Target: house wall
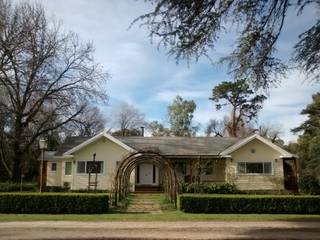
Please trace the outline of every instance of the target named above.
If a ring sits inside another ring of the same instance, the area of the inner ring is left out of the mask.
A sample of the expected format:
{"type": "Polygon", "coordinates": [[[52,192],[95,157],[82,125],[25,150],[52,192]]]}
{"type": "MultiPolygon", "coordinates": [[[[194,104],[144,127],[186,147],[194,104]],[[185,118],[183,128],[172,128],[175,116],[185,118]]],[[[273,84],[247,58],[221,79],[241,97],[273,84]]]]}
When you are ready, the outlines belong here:
{"type": "Polygon", "coordinates": [[[200,181],[203,182],[214,182],[218,183],[221,182],[225,182],[225,159],[217,158],[204,158],[200,160],[198,159],[184,159],[179,161],[185,161],[186,167],[186,172],[187,173],[183,174],[176,168],[178,179],[179,177],[180,181],[184,181],[185,177],[183,176],[190,176],[191,179],[192,177],[193,176],[197,176],[198,172],[197,168],[205,168],[206,164],[211,163],[212,165],[212,173],[208,174],[204,173],[205,172],[200,173],[200,181]]]}
{"type": "MultiPolygon", "coordinates": [[[[48,161],[47,174],[47,186],[64,186],[64,182],[65,183],[69,184],[71,189],[75,190],[80,189],[88,189],[88,174],[83,174],[77,173],[77,165],[78,161],[92,161],[93,157],[93,153],[96,153],[96,161],[104,161],[104,169],[103,174],[98,174],[98,184],[97,189],[107,190],[111,190],[115,175],[116,172],[117,162],[119,162],[130,152],[122,147],[106,138],[101,138],[80,150],[75,153],[73,158],[69,158],[63,159],[61,158],[57,160],[57,171],[52,173],[49,169],[51,164],[48,161]],[[72,175],[65,175],[65,162],[72,162],[72,175]]],[[[135,177],[133,172],[131,179],[131,182],[134,182],[135,177]]],[[[95,177],[95,174],[92,174],[92,181],[95,177]]]]}
{"type": "Polygon", "coordinates": [[[60,186],[61,182],[61,169],[62,165],[60,161],[47,161],[47,180],[46,185],[49,186],[60,186]],[[57,167],[56,171],[51,171],[51,166],[52,162],[56,162],[57,163],[57,167]]]}
{"type": "Polygon", "coordinates": [[[280,153],[279,153],[272,148],[258,140],[255,139],[253,140],[232,153],[230,158],[226,160],[226,177],[227,181],[234,183],[238,189],[243,190],[277,190],[284,189],[283,161],[280,157],[280,153]],[[238,162],[269,162],[269,160],[272,164],[272,168],[273,170],[271,175],[255,174],[239,174],[237,167],[238,162]]]}
{"type": "Polygon", "coordinates": [[[200,180],[203,182],[217,182],[217,183],[226,181],[225,180],[225,160],[223,159],[210,159],[211,162],[212,160],[212,173],[210,174],[205,174],[201,175],[200,180]]]}
{"type": "MultiPolygon", "coordinates": [[[[74,153],[75,164],[73,164],[73,176],[66,176],[62,178],[64,182],[65,181],[70,180],[71,182],[72,189],[84,189],[88,187],[88,174],[81,174],[77,173],[77,161],[92,161],[93,157],[93,153],[96,153],[96,161],[104,161],[104,169],[103,174],[98,174],[98,184],[97,188],[102,189],[111,190],[115,175],[116,171],[117,163],[124,159],[122,158],[129,153],[129,152],[122,147],[106,138],[102,138],[90,144],[84,148],[74,153]]],[[[93,178],[95,177],[95,174],[92,174],[93,178]]]]}

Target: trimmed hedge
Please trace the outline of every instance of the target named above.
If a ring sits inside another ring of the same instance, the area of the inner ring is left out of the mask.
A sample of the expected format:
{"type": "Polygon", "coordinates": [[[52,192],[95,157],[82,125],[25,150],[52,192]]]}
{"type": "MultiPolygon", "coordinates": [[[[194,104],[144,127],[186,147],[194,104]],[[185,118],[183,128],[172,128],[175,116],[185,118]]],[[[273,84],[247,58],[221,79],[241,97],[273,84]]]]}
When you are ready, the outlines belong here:
{"type": "Polygon", "coordinates": [[[92,194],[50,193],[0,193],[0,213],[37,213],[60,214],[98,214],[107,212],[109,207],[109,196],[105,194],[92,194]]]}
{"type": "Polygon", "coordinates": [[[182,186],[182,192],[185,193],[196,193],[221,194],[232,194],[240,192],[236,189],[236,188],[234,184],[226,183],[216,184],[218,183],[183,183],[182,186]]]}
{"type": "Polygon", "coordinates": [[[213,195],[209,196],[207,195],[201,196],[197,195],[193,196],[189,195],[182,195],[179,200],[181,210],[190,213],[243,213],[247,214],[251,213],[270,214],[320,214],[320,196],[295,196],[257,195],[213,195]]]}
{"type": "MultiPolygon", "coordinates": [[[[0,192],[16,192],[20,191],[21,185],[20,183],[8,182],[0,182],[0,192]]],[[[22,184],[22,191],[30,192],[34,192],[37,191],[37,183],[29,182],[22,184]]]]}

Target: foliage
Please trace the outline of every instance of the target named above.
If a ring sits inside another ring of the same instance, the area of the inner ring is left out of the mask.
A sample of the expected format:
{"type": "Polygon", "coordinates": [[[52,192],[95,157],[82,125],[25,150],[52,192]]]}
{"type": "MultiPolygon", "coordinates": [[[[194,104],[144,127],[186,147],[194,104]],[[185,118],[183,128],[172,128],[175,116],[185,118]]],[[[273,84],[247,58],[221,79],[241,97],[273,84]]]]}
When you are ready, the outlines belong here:
{"type": "Polygon", "coordinates": [[[97,107],[89,106],[88,106],[86,110],[87,111],[82,112],[76,117],[62,128],[62,132],[66,133],[67,136],[93,136],[95,135],[102,130],[103,130],[106,122],[106,119],[97,107]]]}
{"type": "Polygon", "coordinates": [[[37,183],[24,183],[21,185],[20,183],[10,182],[0,182],[0,192],[17,192],[21,190],[24,191],[28,192],[32,192],[37,191],[37,183]]]}
{"type": "Polygon", "coordinates": [[[166,128],[163,124],[158,122],[159,121],[153,121],[148,124],[148,130],[151,132],[152,136],[170,136],[171,132],[170,133],[170,129],[166,128]]]}
{"type": "Polygon", "coordinates": [[[144,117],[144,114],[139,111],[140,110],[136,108],[132,105],[128,103],[124,102],[122,102],[119,107],[116,111],[114,115],[115,115],[114,125],[118,128],[119,128],[119,132],[113,135],[126,136],[134,136],[141,135],[140,130],[139,132],[140,127],[144,127],[146,124],[144,117]]]}
{"type": "Polygon", "coordinates": [[[175,136],[185,136],[189,137],[195,135],[198,129],[198,127],[192,125],[193,114],[196,108],[196,103],[192,100],[188,101],[177,95],[173,102],[168,108],[168,114],[170,125],[170,129],[171,133],[175,136]]]}
{"type": "Polygon", "coordinates": [[[104,213],[108,211],[108,206],[109,196],[105,194],[70,194],[62,193],[64,194],[50,193],[27,193],[29,194],[21,193],[0,193],[0,213],[40,213],[63,214],[91,214],[104,213]]]}
{"type": "Polygon", "coordinates": [[[263,95],[254,94],[254,92],[247,83],[245,79],[241,79],[241,80],[230,82],[225,81],[214,87],[212,91],[212,96],[210,99],[216,102],[216,109],[219,110],[223,107],[228,106],[232,106],[230,123],[226,127],[228,132],[230,136],[234,137],[238,137],[240,129],[247,123],[248,123],[257,117],[258,112],[262,107],[262,103],[267,98],[263,95]]]}
{"type": "MultiPolygon", "coordinates": [[[[198,60],[202,55],[214,60],[214,49],[222,31],[235,32],[236,36],[235,48],[231,54],[221,59],[228,63],[230,71],[238,78],[246,77],[246,81],[256,88],[268,88],[278,82],[280,76],[285,74],[287,67],[281,60],[275,57],[276,47],[280,33],[286,23],[285,19],[289,10],[296,11],[298,18],[306,7],[320,7],[319,0],[286,0],[282,1],[274,0],[265,1],[257,0],[219,0],[215,1],[209,0],[194,1],[176,0],[149,0],[155,6],[152,11],[137,18],[134,22],[140,22],[148,28],[151,38],[159,40],[159,44],[168,48],[169,54],[175,56],[176,60],[185,59],[189,60],[193,59],[198,60]]],[[[319,69],[316,61],[311,60],[313,56],[319,56],[319,38],[314,29],[319,29],[317,22],[314,27],[304,33],[301,41],[297,47],[297,60],[303,63],[302,67],[308,70],[319,69]],[[304,49],[308,50],[304,57],[304,49]]]]}
{"type": "Polygon", "coordinates": [[[136,129],[124,129],[120,130],[114,131],[111,133],[113,136],[141,136],[142,134],[140,130],[136,129]]]}
{"type": "Polygon", "coordinates": [[[185,212],[194,213],[240,213],[279,214],[320,214],[320,196],[289,196],[271,195],[267,196],[263,195],[215,195],[211,196],[191,195],[182,195],[180,198],[180,209],[185,212]]]}
{"type": "Polygon", "coordinates": [[[215,194],[232,194],[240,192],[236,189],[236,188],[234,184],[226,183],[221,184],[211,183],[183,183],[182,186],[182,193],[200,193],[215,194]]]}
{"type": "Polygon", "coordinates": [[[320,182],[314,175],[305,173],[299,178],[299,188],[301,192],[308,194],[316,195],[320,195],[320,182]]]}
{"type": "Polygon", "coordinates": [[[37,140],[51,131],[57,129],[76,118],[79,114],[86,111],[88,105],[96,101],[107,102],[107,97],[104,85],[108,75],[103,71],[101,66],[94,62],[93,53],[95,48],[89,43],[82,43],[75,33],[63,31],[60,25],[46,17],[44,8],[39,4],[32,4],[28,2],[18,2],[13,5],[10,1],[0,0],[0,36],[1,40],[0,49],[0,88],[4,95],[4,99],[0,98],[0,119],[5,118],[4,125],[0,128],[1,134],[1,141],[5,142],[6,149],[5,156],[0,156],[9,168],[8,172],[14,181],[19,181],[21,174],[27,171],[28,162],[32,155],[36,155],[37,140]]]}
{"type": "Polygon", "coordinates": [[[308,78],[318,82],[320,81],[320,53],[319,55],[320,49],[320,20],[318,20],[317,23],[308,30],[299,36],[300,40],[295,46],[295,53],[294,60],[299,64],[300,68],[307,73],[308,78]]]}
{"type": "Polygon", "coordinates": [[[257,130],[258,134],[263,137],[270,140],[270,141],[279,145],[284,145],[284,141],[280,138],[280,134],[282,133],[282,127],[278,125],[264,124],[263,124],[259,126],[257,130]]]}
{"type": "Polygon", "coordinates": [[[209,137],[213,134],[215,135],[213,136],[218,136],[223,137],[224,129],[224,123],[225,122],[214,119],[210,119],[206,126],[205,131],[206,136],[209,137]]]}
{"type": "Polygon", "coordinates": [[[309,192],[320,191],[313,188],[320,185],[320,144],[319,146],[320,138],[320,93],[317,93],[312,96],[313,102],[306,107],[300,114],[307,115],[307,120],[302,123],[299,127],[293,129],[293,132],[302,132],[298,139],[297,152],[299,158],[300,178],[303,180],[300,184],[301,190],[305,192],[309,192]],[[314,184],[316,180],[319,184],[314,184]],[[311,189],[307,190],[308,185],[311,189]],[[310,183],[306,182],[310,179],[310,183]]]}

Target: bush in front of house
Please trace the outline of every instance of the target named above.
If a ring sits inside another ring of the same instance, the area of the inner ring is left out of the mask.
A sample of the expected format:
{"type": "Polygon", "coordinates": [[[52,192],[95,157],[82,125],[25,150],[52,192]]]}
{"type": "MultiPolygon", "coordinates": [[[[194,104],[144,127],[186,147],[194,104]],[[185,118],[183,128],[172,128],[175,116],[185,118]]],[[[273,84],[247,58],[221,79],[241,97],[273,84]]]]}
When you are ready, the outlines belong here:
{"type": "Polygon", "coordinates": [[[247,214],[251,213],[268,214],[320,214],[320,196],[297,196],[265,195],[251,195],[253,196],[245,195],[202,195],[204,196],[196,195],[183,195],[179,197],[180,208],[183,212],[194,213],[220,213],[247,214]]]}
{"type": "Polygon", "coordinates": [[[107,213],[109,206],[109,196],[106,194],[84,194],[62,193],[0,193],[0,213],[35,213],[58,214],[94,214],[107,213]]]}
{"type": "Polygon", "coordinates": [[[22,183],[8,182],[0,182],[0,192],[16,192],[20,191],[29,192],[33,192],[37,191],[37,183],[31,182],[22,183]]]}
{"type": "Polygon", "coordinates": [[[198,193],[217,194],[231,194],[238,193],[238,191],[235,186],[234,184],[226,183],[219,184],[213,183],[183,183],[182,186],[182,193],[198,193]]]}
{"type": "Polygon", "coordinates": [[[317,177],[311,174],[304,174],[300,176],[298,184],[299,184],[299,188],[302,193],[310,194],[315,195],[319,195],[320,193],[320,182],[317,178],[317,177]]]}

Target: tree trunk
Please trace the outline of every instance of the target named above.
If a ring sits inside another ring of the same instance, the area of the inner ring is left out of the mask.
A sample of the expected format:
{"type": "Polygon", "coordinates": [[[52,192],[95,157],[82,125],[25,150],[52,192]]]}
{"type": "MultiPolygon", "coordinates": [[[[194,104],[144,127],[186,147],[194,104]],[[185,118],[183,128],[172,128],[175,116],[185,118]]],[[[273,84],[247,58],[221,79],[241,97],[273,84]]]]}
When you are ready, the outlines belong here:
{"type": "Polygon", "coordinates": [[[18,120],[21,118],[17,117],[16,119],[15,128],[14,140],[12,145],[13,153],[13,166],[12,177],[12,181],[17,182],[19,182],[21,177],[22,171],[22,159],[23,153],[21,149],[22,141],[21,142],[23,133],[22,135],[23,130],[21,126],[21,121],[18,120]]]}
{"type": "Polygon", "coordinates": [[[231,130],[232,134],[232,137],[237,137],[237,130],[236,115],[236,111],[235,106],[232,111],[232,132],[231,130]]]}

